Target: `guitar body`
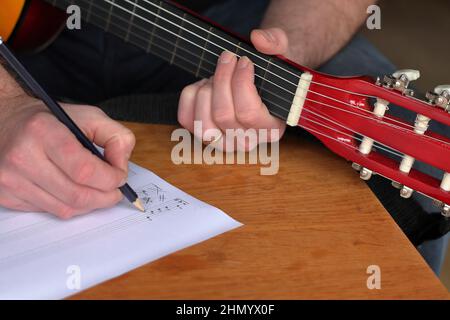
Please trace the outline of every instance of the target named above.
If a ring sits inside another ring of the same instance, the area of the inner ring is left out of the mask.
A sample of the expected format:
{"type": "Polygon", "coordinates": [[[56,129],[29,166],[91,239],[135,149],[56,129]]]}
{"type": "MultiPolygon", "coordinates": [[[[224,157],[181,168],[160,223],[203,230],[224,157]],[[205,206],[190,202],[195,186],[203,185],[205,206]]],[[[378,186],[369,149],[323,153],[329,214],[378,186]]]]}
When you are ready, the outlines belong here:
{"type": "Polygon", "coordinates": [[[2,0],[2,10],[0,10],[0,36],[13,48],[17,51],[24,52],[30,52],[40,50],[52,42],[62,29],[67,15],[62,11],[41,0],[2,0]]]}

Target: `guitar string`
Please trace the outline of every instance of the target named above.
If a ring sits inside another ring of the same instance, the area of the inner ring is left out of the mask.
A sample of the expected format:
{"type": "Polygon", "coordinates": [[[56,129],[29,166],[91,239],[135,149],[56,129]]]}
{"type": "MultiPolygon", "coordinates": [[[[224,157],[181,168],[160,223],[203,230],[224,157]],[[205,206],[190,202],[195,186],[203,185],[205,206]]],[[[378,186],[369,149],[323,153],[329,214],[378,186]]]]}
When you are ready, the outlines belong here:
{"type": "MultiPolygon", "coordinates": [[[[395,150],[381,143],[382,142],[375,141],[375,148],[385,151],[399,157],[403,156],[402,154],[395,152],[395,150]]],[[[350,131],[356,134],[361,134],[345,126],[322,115],[317,114],[310,110],[305,108],[304,110],[314,114],[319,117],[325,120],[333,123],[341,127],[346,130],[350,131]]],[[[362,141],[362,139],[343,132],[331,127],[327,126],[324,124],[316,122],[315,121],[305,117],[302,117],[303,119],[314,122],[336,132],[350,137],[360,142],[362,141]]],[[[272,103],[276,107],[284,111],[288,111],[288,110],[269,99],[265,98],[268,102],[272,103]]],[[[266,90],[268,89],[261,88],[262,90],[267,92],[273,95],[282,100],[289,103],[289,101],[278,95],[266,90]]],[[[193,66],[197,66],[191,61],[184,57],[180,56],[179,58],[193,66]]],[[[154,46],[170,54],[169,50],[155,43],[154,46]]],[[[213,70],[208,69],[204,67],[200,67],[202,71],[205,71],[209,73],[213,73],[213,70]]],[[[208,63],[214,68],[214,64],[208,60],[204,61],[208,63]]],[[[193,54],[187,50],[183,48],[179,48],[187,53],[193,54]]],[[[113,22],[110,24],[118,28],[118,25],[113,22]]],[[[279,117],[283,117],[280,113],[272,112],[279,116],[279,117]]],[[[166,40],[161,37],[157,35],[154,35],[162,40],[166,40]]],[[[329,138],[334,140],[334,138],[330,136],[324,135],[329,138]]],[[[91,15],[98,16],[94,13],[91,13],[91,15]]],[[[144,37],[140,39],[145,40],[144,37]]],[[[131,40],[128,41],[132,42],[131,40]]]]}
{"type": "MultiPolygon", "coordinates": [[[[207,34],[213,36],[234,46],[236,45],[228,40],[206,29],[199,26],[185,18],[166,9],[159,5],[147,0],[142,0],[145,2],[183,21],[188,23],[201,30],[207,32],[207,34]]],[[[138,7],[144,11],[145,11],[178,27],[203,40],[206,40],[194,32],[193,32],[182,27],[158,14],[154,13],[148,9],[141,6],[137,2],[125,0],[128,3],[133,5],[133,12],[128,12],[135,15],[135,8],[138,7]]],[[[274,66],[294,76],[298,79],[300,79],[300,77],[294,73],[278,65],[274,65],[271,61],[251,51],[246,50],[238,45],[237,48],[250,54],[262,60],[270,65],[274,66]]],[[[352,107],[356,107],[356,106],[323,94],[318,93],[312,90],[307,90],[310,92],[348,106],[352,107]]],[[[255,63],[255,66],[259,67],[265,71],[270,73],[296,87],[299,86],[298,85],[272,72],[267,68],[266,70],[255,63]]],[[[377,97],[341,89],[341,91],[356,95],[377,99],[377,97]]],[[[392,119],[390,121],[399,122],[403,125],[406,125],[414,128],[414,126],[392,119]]],[[[211,43],[221,49],[226,50],[226,49],[206,39],[208,43],[211,43]]],[[[324,85],[323,83],[312,81],[310,82],[319,85],[324,85]]],[[[327,85],[327,87],[338,90],[341,88],[339,88],[327,85]]],[[[107,0],[106,0],[105,1],[113,5],[115,3],[107,0]]],[[[117,5],[115,7],[119,7],[123,10],[127,10],[117,5]]],[[[371,113],[370,111],[363,109],[363,111],[371,113]]]]}
{"type": "MultiPolygon", "coordinates": [[[[368,114],[373,115],[371,111],[342,101],[316,92],[311,90],[309,90],[310,93],[318,95],[336,102],[341,103],[354,109],[357,109],[368,114]]],[[[155,26],[167,32],[171,33],[181,39],[198,47],[203,50],[203,48],[196,44],[191,42],[184,38],[179,36],[174,33],[139,16],[138,17],[155,26]]],[[[267,80],[257,74],[254,74],[259,78],[267,82],[296,97],[294,93],[269,80],[267,80]]],[[[395,126],[396,128],[403,129],[407,127],[414,129],[415,126],[387,117],[391,122],[402,124],[401,125],[405,127],[395,126]]],[[[133,25],[137,28],[155,37],[155,36],[165,42],[170,44],[170,42],[165,39],[142,28],[136,25],[133,25]]],[[[348,112],[357,116],[372,120],[378,121],[379,119],[350,112],[351,111],[341,110],[345,112],[348,112]]],[[[130,22],[122,17],[113,15],[115,17],[125,22],[130,22]]],[[[316,101],[310,99],[306,99],[313,102],[325,105],[324,103],[316,101]]],[[[213,55],[218,57],[219,55],[206,49],[209,53],[213,55]]],[[[94,6],[104,12],[106,12],[102,7],[94,6]]],[[[267,70],[256,64],[254,65],[263,70],[267,70]]],[[[144,40],[148,40],[137,35],[133,35],[144,40]]],[[[128,11],[119,6],[116,7],[123,10],[128,11]]],[[[215,64],[207,60],[205,61],[213,65],[215,64]]],[[[104,18],[98,15],[96,16],[100,18],[104,18]]],[[[178,48],[183,50],[186,51],[184,48],[178,48]]],[[[90,0],[82,0],[87,2],[90,0]]],[[[380,122],[385,123],[384,120],[380,122]]],[[[109,21],[108,24],[112,24],[109,21]]],[[[123,28],[122,31],[126,31],[123,28]]],[[[409,130],[412,132],[415,130],[409,130]]],[[[219,47],[218,45],[215,46],[219,47]]]]}
{"type": "MultiPolygon", "coordinates": [[[[226,48],[224,48],[215,43],[203,38],[187,29],[182,27],[171,21],[162,17],[158,14],[152,12],[147,9],[140,6],[136,3],[126,0],[124,1],[138,7],[147,12],[154,15],[160,19],[164,20],[177,27],[184,30],[221,49],[226,50],[226,48]]],[[[192,42],[170,31],[165,29],[138,15],[115,3],[108,0],[104,0],[117,8],[118,8],[131,14],[168,32],[204,50],[205,49],[192,42]]],[[[367,110],[325,95],[316,92],[312,90],[307,91],[334,101],[360,110],[368,113],[373,114],[372,112],[367,110]]],[[[390,121],[399,123],[404,126],[411,128],[410,133],[416,134],[414,130],[415,128],[413,125],[407,124],[403,122],[387,117],[390,121]]],[[[277,87],[289,93],[294,95],[296,98],[296,94],[268,80],[264,79],[263,80],[268,82],[277,87]]],[[[297,86],[289,81],[283,78],[278,75],[273,73],[269,70],[267,70],[256,64],[254,65],[263,70],[273,74],[283,80],[291,84],[297,86]]],[[[450,142],[432,137],[426,135],[426,137],[439,142],[450,145],[450,142]]],[[[371,120],[380,121],[374,118],[361,115],[354,113],[352,114],[371,120]]],[[[404,127],[392,125],[382,120],[379,122],[393,126],[398,129],[405,129],[404,127]]],[[[187,20],[176,15],[161,7],[161,9],[177,17],[178,18],[188,22],[187,20]]],[[[206,50],[210,53],[217,56],[218,55],[213,52],[206,50]]],[[[154,6],[156,5],[145,0],[144,0],[154,6]]],[[[320,103],[320,102],[309,100],[313,102],[320,103]]],[[[264,60],[268,63],[270,61],[264,60]]],[[[222,39],[225,41],[227,39],[222,39]]]]}
{"type": "MultiPolygon", "coordinates": [[[[381,120],[370,117],[365,116],[357,113],[342,109],[334,106],[328,105],[322,102],[317,101],[310,99],[305,99],[315,103],[316,103],[332,108],[336,109],[340,111],[352,114],[356,116],[365,118],[371,120],[380,122],[388,125],[394,127],[401,129],[405,129],[404,128],[397,126],[381,120]]],[[[448,142],[429,136],[425,136],[428,138],[447,144],[449,144],[448,142]]],[[[263,90],[269,93],[278,97],[286,102],[290,102],[289,101],[267,90],[263,90]]],[[[285,111],[289,112],[289,110],[282,107],[278,105],[275,105],[279,108],[285,111]]],[[[154,36],[156,36],[167,43],[171,43],[170,42],[157,35],[154,36]]],[[[401,123],[402,125],[406,125],[405,123],[392,119],[388,118],[392,121],[401,123]]],[[[360,108],[357,109],[359,109],[363,111],[368,112],[372,114],[370,111],[360,108]]],[[[116,17],[120,19],[126,21],[125,19],[119,16],[116,17]]],[[[266,80],[274,85],[279,87],[278,85],[267,80],[266,80]]],[[[206,60],[206,61],[214,66],[214,64],[209,61],[206,60]]],[[[356,106],[352,105],[350,105],[351,107],[356,108],[357,108],[356,106]]],[[[219,56],[216,54],[211,52],[212,55],[219,56]]],[[[103,11],[104,11],[103,8],[97,7],[103,11]]],[[[165,29],[157,25],[154,25],[160,28],[165,29]]],[[[183,48],[179,48],[181,49],[185,51],[187,51],[183,48]]],[[[189,41],[187,40],[180,37],[182,39],[186,41],[189,41]]],[[[95,15],[100,18],[102,18],[98,15],[95,15]]],[[[287,90],[281,87],[280,88],[284,90],[287,90]]],[[[278,116],[281,116],[282,118],[284,117],[278,114],[278,116]]],[[[288,91],[288,92],[292,94],[293,93],[288,91]]],[[[166,31],[170,32],[171,31],[167,30],[166,31]]],[[[138,37],[140,36],[136,35],[134,35],[138,37]]],[[[258,75],[256,74],[256,76],[260,76],[258,75]]],[[[352,131],[356,133],[356,132],[352,130],[352,131]]],[[[142,37],[139,38],[143,39],[142,37]]],[[[338,99],[337,102],[339,102],[338,99]]],[[[83,0],[86,1],[88,0],[83,0]]],[[[182,59],[185,60],[187,59],[182,59]]],[[[414,126],[409,126],[412,127],[414,126]]]]}
{"type": "MultiPolygon", "coordinates": [[[[160,10],[162,10],[204,31],[220,39],[233,45],[234,46],[235,44],[207,30],[196,25],[190,21],[171,12],[155,4],[145,0],[143,0],[147,3],[157,7],[160,10]]],[[[345,90],[314,81],[312,83],[325,86],[334,89],[357,95],[366,96],[366,97],[375,98],[374,96],[364,95],[358,93],[345,90]]],[[[140,6],[136,2],[132,2],[125,0],[128,3],[132,4],[134,9],[137,7],[167,21],[172,24],[176,26],[177,25],[158,15],[140,6]]],[[[252,52],[238,46],[238,48],[266,62],[271,65],[273,65],[270,61],[252,52]]],[[[310,90],[311,92],[323,97],[334,100],[339,103],[342,103],[348,105],[353,108],[357,107],[353,105],[344,102],[315,92],[310,90]]],[[[138,16],[139,18],[144,19],[134,13],[136,12],[130,12],[126,9],[113,3],[106,0],[104,1],[129,13],[134,16],[138,16]]],[[[399,123],[404,126],[407,126],[411,128],[415,127],[395,119],[388,118],[393,122],[399,123]]],[[[298,75],[297,75],[277,65],[274,65],[278,68],[286,72],[290,73],[299,79],[298,75]]],[[[278,75],[273,73],[269,70],[265,70],[282,79],[294,85],[296,85],[291,82],[283,78],[278,75]]],[[[433,137],[427,136],[430,138],[446,144],[450,144],[447,142],[433,137]]],[[[361,108],[357,108],[364,112],[372,113],[368,110],[361,108]]],[[[183,28],[184,30],[189,32],[193,34],[198,37],[198,35],[187,30],[183,28]]],[[[212,44],[220,48],[221,47],[213,43],[212,44]]],[[[286,90],[284,87],[280,89],[286,90]]],[[[255,64],[256,67],[261,67],[255,64]]],[[[204,37],[200,39],[205,40],[204,37]]],[[[294,94],[291,91],[290,94],[294,94]]],[[[92,2],[89,3],[92,5],[92,2]]]]}
{"type": "MultiPolygon", "coordinates": [[[[213,42],[206,38],[206,39],[199,35],[165,18],[160,15],[149,10],[139,5],[128,0],[123,0],[128,3],[138,7],[142,10],[151,14],[159,19],[163,20],[176,27],[189,33],[202,40],[204,40],[208,43],[213,45],[218,48],[225,51],[230,51],[225,48],[213,42]]],[[[121,6],[116,3],[109,0],[103,0],[106,2],[119,9],[137,17],[144,21],[153,25],[157,25],[156,24],[141,16],[121,6]]],[[[299,83],[296,84],[288,80],[269,70],[262,67],[257,64],[255,64],[256,67],[277,77],[287,83],[297,88],[299,83]]],[[[308,91],[343,104],[353,107],[355,106],[345,102],[316,92],[310,89],[308,91]]],[[[194,42],[184,39],[186,41],[214,55],[214,53],[207,49],[200,46],[194,42]]],[[[273,83],[281,89],[295,96],[297,95],[293,92],[289,91],[289,90],[278,85],[273,83]]],[[[182,38],[177,34],[165,28],[158,26],[160,28],[172,34],[177,37],[182,38]]],[[[264,59],[257,55],[253,54],[256,57],[270,64],[270,61],[264,59]]],[[[170,13],[183,21],[188,21],[184,19],[177,15],[170,13]]],[[[238,48],[249,53],[252,53],[238,46],[235,47],[238,48]]],[[[214,33],[208,32],[208,34],[214,35],[214,33]]],[[[367,96],[371,98],[375,98],[377,97],[371,96],[367,96]]],[[[230,42],[225,39],[224,38],[223,41],[230,42]]],[[[162,6],[160,9],[165,10],[162,6]]],[[[240,58],[240,57],[237,53],[236,56],[240,58]]],[[[294,75],[299,79],[298,75],[294,75]]],[[[150,4],[155,5],[155,4],[148,2],[150,4]]],[[[206,31],[205,28],[201,30],[206,31]]]]}
{"type": "MultiPolygon", "coordinates": [[[[188,23],[197,28],[205,32],[209,35],[211,35],[236,47],[260,59],[265,62],[282,70],[294,76],[298,79],[301,79],[298,75],[278,65],[271,64],[272,62],[257,54],[246,49],[236,45],[230,41],[206,29],[199,26],[185,18],[174,13],[148,0],[142,0],[145,2],[183,21],[188,23]]],[[[228,50],[204,38],[193,32],[182,27],[158,14],[156,14],[141,6],[136,2],[125,0],[127,3],[132,4],[134,9],[138,7],[144,11],[150,13],[160,19],[162,19],[192,34],[197,37],[210,43],[223,50],[228,50]]],[[[367,95],[354,92],[335,87],[311,80],[311,83],[324,86],[352,94],[376,99],[376,96],[367,95]]],[[[310,92],[348,106],[353,108],[358,107],[345,102],[311,90],[309,90],[310,92]]],[[[263,70],[272,74],[296,87],[299,85],[294,83],[274,73],[267,69],[265,69],[255,63],[255,66],[263,70]]],[[[106,0],[104,1],[128,12],[132,15],[136,15],[135,12],[130,12],[126,9],[110,1],[106,0]]],[[[391,118],[390,120],[410,127],[414,129],[414,126],[391,118]]],[[[372,112],[362,108],[357,108],[363,111],[372,114],[372,112]]],[[[286,90],[285,88],[279,87],[282,89],[286,90]]],[[[137,16],[142,19],[144,18],[137,16]]],[[[293,94],[295,93],[289,92],[293,94]]]]}
{"type": "MultiPolygon", "coordinates": [[[[298,79],[301,79],[298,75],[289,70],[282,67],[278,65],[273,65],[271,61],[266,59],[266,58],[244,48],[236,45],[230,41],[194,23],[185,18],[174,13],[166,9],[159,5],[147,0],[143,0],[144,2],[149,4],[183,21],[188,23],[193,26],[201,30],[206,32],[211,35],[240,49],[267,63],[276,67],[283,71],[288,73],[294,76],[298,79]]],[[[347,90],[324,84],[319,82],[311,81],[313,83],[319,85],[323,85],[331,88],[337,90],[365,97],[376,98],[376,97],[364,94],[353,92],[347,90]]],[[[138,7],[143,10],[153,14],[153,13],[146,8],[141,6],[136,2],[125,0],[126,2],[138,7]]],[[[273,75],[279,77],[284,80],[295,86],[299,84],[295,84],[283,78],[276,74],[273,75]]],[[[190,32],[194,35],[200,38],[196,33],[190,32]]],[[[163,17],[159,17],[169,22],[171,22],[163,17]]],[[[111,3],[111,1],[105,0],[105,2],[111,3]]]]}
{"type": "MultiPolygon", "coordinates": [[[[391,148],[387,146],[377,141],[376,140],[376,144],[382,145],[386,147],[384,148],[380,146],[375,145],[376,149],[380,149],[395,155],[402,158],[402,155],[394,151],[395,149],[388,150],[387,148],[391,148]]],[[[341,127],[356,134],[361,134],[337,122],[333,121],[326,117],[322,115],[316,115],[327,121],[332,122],[341,127]]],[[[330,127],[326,127],[337,132],[351,137],[361,142],[363,140],[337,130],[330,127]]],[[[281,106],[274,102],[266,98],[265,99],[272,104],[276,107],[284,111],[289,111],[281,106]]],[[[271,94],[284,101],[289,103],[289,101],[278,95],[270,92],[262,88],[262,90],[267,92],[271,94]]],[[[196,66],[193,62],[185,58],[180,56],[179,58],[186,62],[191,64],[192,66],[196,66]]],[[[169,53],[169,50],[157,44],[153,44],[158,48],[169,53]]],[[[202,71],[207,71],[205,72],[213,73],[213,71],[206,68],[201,67],[202,71]]],[[[208,62],[213,68],[215,64],[207,60],[204,61],[208,62]]],[[[275,114],[282,118],[284,117],[281,114],[271,111],[275,114]]],[[[183,48],[179,48],[189,53],[190,52],[183,48]]],[[[119,25],[112,23],[112,25],[118,27],[119,25]]],[[[154,35],[163,40],[164,39],[156,35],[154,35]]],[[[305,117],[301,117],[307,120],[310,120],[305,117]]],[[[98,16],[94,13],[90,13],[96,16],[98,16]]],[[[311,111],[305,108],[304,110],[311,111]]],[[[314,99],[310,101],[315,102],[314,99]]],[[[344,109],[340,111],[345,111],[344,109]]],[[[140,38],[144,40],[146,39],[140,38]]],[[[340,110],[339,108],[336,109],[340,110]]]]}
{"type": "MultiPolygon", "coordinates": [[[[415,126],[391,118],[387,116],[384,118],[388,118],[392,122],[401,124],[403,126],[398,126],[383,120],[376,119],[372,117],[362,115],[348,111],[342,110],[342,111],[353,114],[357,116],[365,118],[370,120],[374,120],[388,125],[395,128],[405,130],[405,126],[406,127],[410,128],[409,132],[415,134],[415,126]]],[[[106,0],[105,1],[111,4],[115,7],[127,12],[159,28],[176,36],[177,37],[198,47],[201,49],[205,50],[205,49],[194,43],[152,22],[114,3],[109,2],[106,0]]],[[[316,92],[308,89],[309,92],[351,107],[352,108],[360,110],[371,115],[374,114],[370,111],[325,95],[316,92]]],[[[296,96],[294,93],[276,84],[257,75],[261,79],[287,92],[296,96]]],[[[450,142],[426,135],[425,136],[429,139],[437,141],[441,143],[448,144],[450,145],[450,142]]],[[[201,38],[221,49],[227,50],[212,42],[207,39],[201,38]]],[[[177,26],[177,25],[158,15],[149,11],[149,13],[153,14],[162,19],[166,20],[173,25],[177,26]]],[[[265,71],[265,69],[255,63],[255,66],[265,71]]],[[[319,102],[312,100],[310,101],[325,105],[324,103],[319,102]]],[[[218,55],[206,49],[207,51],[216,56],[218,55]]],[[[184,28],[180,28],[191,33],[193,33],[189,31],[184,28]]],[[[96,7],[103,11],[106,11],[102,8],[96,7]]],[[[125,20],[124,19],[118,16],[121,20],[125,20]]],[[[130,3],[129,1],[125,0],[126,1],[130,3]]],[[[271,70],[267,70],[269,72],[271,70]]],[[[286,81],[288,80],[282,79],[286,81]]]]}

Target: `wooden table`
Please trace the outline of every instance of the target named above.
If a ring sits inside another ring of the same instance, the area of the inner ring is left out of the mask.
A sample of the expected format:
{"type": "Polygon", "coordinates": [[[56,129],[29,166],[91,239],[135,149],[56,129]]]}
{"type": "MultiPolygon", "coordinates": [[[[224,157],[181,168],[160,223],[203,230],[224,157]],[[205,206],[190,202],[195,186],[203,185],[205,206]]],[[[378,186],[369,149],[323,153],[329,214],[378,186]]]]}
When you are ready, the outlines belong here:
{"type": "Polygon", "coordinates": [[[132,160],[149,169],[188,193],[221,209],[246,225],[237,229],[171,255],[83,292],[74,297],[80,299],[93,298],[208,299],[339,299],[355,298],[412,299],[418,298],[449,299],[448,292],[375,197],[348,164],[321,146],[296,136],[287,136],[280,145],[280,172],[273,176],[260,176],[260,165],[173,165],[170,156],[172,148],[176,143],[169,141],[173,126],[127,124],[137,135],[137,146],[132,160]],[[381,269],[381,290],[369,290],[366,283],[369,276],[366,272],[369,265],[379,265],[381,269]]]}

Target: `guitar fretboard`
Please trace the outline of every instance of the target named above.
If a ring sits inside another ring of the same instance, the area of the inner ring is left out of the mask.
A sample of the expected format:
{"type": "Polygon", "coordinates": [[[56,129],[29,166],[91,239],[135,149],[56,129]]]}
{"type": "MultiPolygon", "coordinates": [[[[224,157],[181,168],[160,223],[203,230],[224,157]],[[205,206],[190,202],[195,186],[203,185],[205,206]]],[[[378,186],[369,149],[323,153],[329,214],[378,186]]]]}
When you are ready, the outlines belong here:
{"type": "Polygon", "coordinates": [[[295,95],[299,78],[302,72],[280,59],[259,53],[252,46],[229,33],[187,12],[175,5],[165,1],[141,0],[46,0],[51,4],[65,10],[69,5],[74,4],[80,7],[83,20],[96,26],[110,33],[191,73],[200,78],[207,78],[213,75],[219,55],[226,50],[233,52],[239,57],[246,56],[250,58],[255,65],[255,84],[264,102],[272,114],[282,119],[286,120],[295,95]]]}

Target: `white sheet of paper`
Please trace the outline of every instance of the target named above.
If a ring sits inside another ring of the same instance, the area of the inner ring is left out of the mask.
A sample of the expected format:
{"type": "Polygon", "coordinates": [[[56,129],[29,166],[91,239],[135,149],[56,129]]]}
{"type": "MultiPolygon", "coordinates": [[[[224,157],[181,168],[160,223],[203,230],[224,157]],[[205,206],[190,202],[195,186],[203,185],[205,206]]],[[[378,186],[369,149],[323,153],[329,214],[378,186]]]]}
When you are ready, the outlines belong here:
{"type": "Polygon", "coordinates": [[[125,200],[115,207],[65,221],[46,214],[32,213],[19,213],[0,208],[0,299],[60,299],[122,274],[147,263],[240,226],[242,225],[219,210],[190,196],[169,184],[151,172],[136,165],[130,164],[129,184],[138,192],[147,209],[146,214],[140,213],[125,200]]]}

